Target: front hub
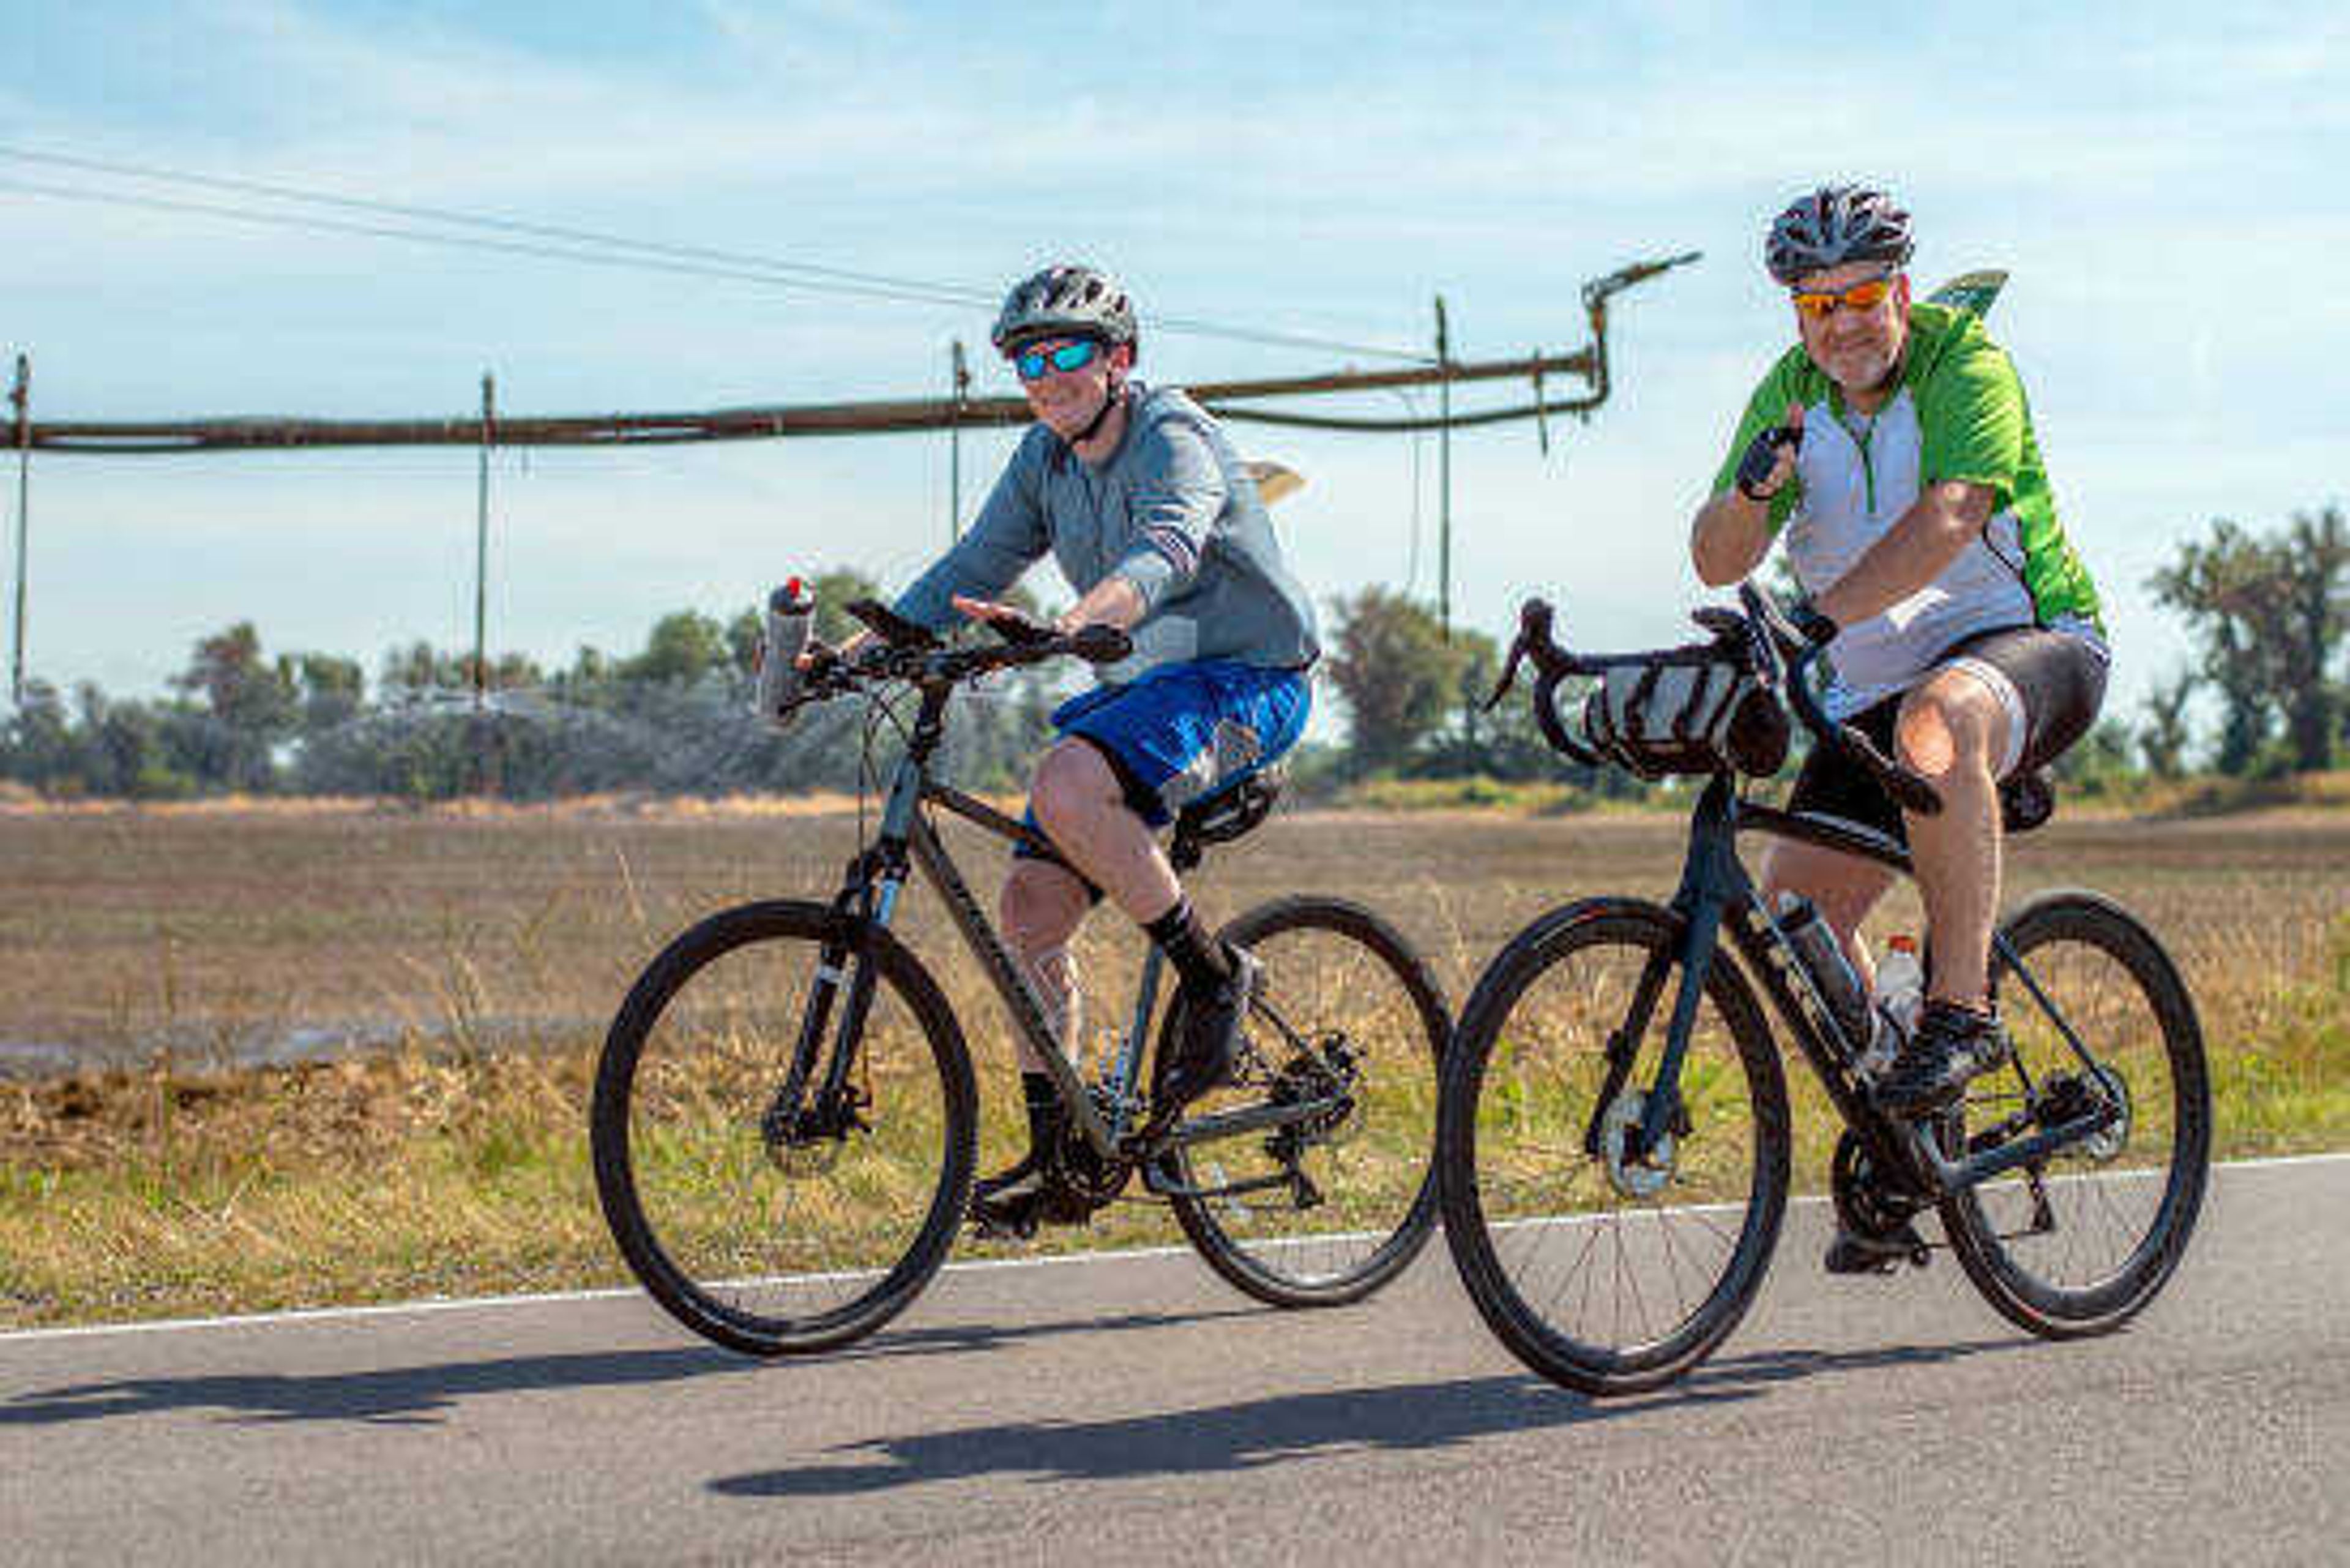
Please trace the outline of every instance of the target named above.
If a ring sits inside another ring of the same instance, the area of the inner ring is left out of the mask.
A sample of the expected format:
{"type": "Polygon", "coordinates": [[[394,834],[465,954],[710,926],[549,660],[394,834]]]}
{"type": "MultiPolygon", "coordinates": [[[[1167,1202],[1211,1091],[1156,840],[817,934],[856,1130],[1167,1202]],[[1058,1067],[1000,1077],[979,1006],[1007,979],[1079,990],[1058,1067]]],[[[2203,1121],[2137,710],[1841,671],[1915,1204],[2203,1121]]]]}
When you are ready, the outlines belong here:
{"type": "Polygon", "coordinates": [[[1640,1148],[1648,1096],[1641,1089],[1627,1088],[1608,1106],[1601,1121],[1601,1148],[1610,1184],[1623,1196],[1642,1200],[1652,1199],[1669,1184],[1677,1169],[1678,1139],[1669,1127],[1652,1147],[1640,1148]]]}

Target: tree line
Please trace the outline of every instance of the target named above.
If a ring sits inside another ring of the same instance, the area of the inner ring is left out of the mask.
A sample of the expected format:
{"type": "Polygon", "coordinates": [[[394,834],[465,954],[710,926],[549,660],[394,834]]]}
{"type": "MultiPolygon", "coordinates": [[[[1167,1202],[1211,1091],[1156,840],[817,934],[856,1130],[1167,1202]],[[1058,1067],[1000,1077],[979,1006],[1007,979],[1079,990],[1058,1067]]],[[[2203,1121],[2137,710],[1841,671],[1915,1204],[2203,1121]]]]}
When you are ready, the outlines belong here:
{"type": "MultiPolygon", "coordinates": [[[[747,608],[726,618],[686,609],[656,620],[641,650],[616,657],[588,647],[559,670],[509,653],[475,676],[472,657],[417,642],[385,656],[371,687],[358,660],[323,652],[267,653],[249,621],[200,639],[162,699],[117,701],[88,682],[68,694],[35,681],[0,737],[0,776],[47,796],[157,800],[232,793],[540,800],[612,791],[709,794],[853,789],[894,753],[888,723],[848,703],[815,711],[780,736],[748,719],[760,617],[747,608]]],[[[2223,774],[2270,775],[2329,769],[2350,747],[2350,525],[2335,505],[2263,534],[2219,519],[2147,581],[2148,591],[2187,623],[2196,659],[2158,685],[2136,714],[2109,714],[2063,764],[2077,779],[2137,773],[2174,778],[2200,764],[2223,774]],[[2194,718],[2199,698],[2214,714],[2206,740],[2194,718]]],[[[1501,654],[1494,637],[1457,628],[1448,639],[1428,605],[1375,586],[1329,606],[1322,677],[1347,720],[1344,740],[1305,746],[1294,767],[1303,784],[1330,786],[1377,776],[1568,780],[1598,794],[1638,794],[1637,780],[1575,769],[1544,745],[1523,696],[1483,712],[1501,654]]],[[[960,709],[951,728],[951,766],[974,788],[1016,787],[1049,733],[1048,714],[1071,674],[1045,669],[1008,674],[960,709]]],[[[876,590],[860,574],[837,570],[816,580],[819,635],[837,639],[850,628],[841,605],[876,590]]]]}

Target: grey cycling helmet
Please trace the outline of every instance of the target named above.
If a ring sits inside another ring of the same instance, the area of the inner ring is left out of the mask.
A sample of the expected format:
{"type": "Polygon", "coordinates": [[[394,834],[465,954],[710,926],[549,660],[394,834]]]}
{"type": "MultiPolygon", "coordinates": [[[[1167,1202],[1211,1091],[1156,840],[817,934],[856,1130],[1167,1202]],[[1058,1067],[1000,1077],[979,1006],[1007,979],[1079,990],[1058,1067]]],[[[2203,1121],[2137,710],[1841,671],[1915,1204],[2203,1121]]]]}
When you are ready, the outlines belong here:
{"type": "Polygon", "coordinates": [[[1794,202],[1773,222],[1766,243],[1766,265],[1775,282],[1791,287],[1800,277],[1856,261],[1886,261],[1898,268],[1908,261],[1913,250],[1910,215],[1884,192],[1866,186],[1836,184],[1823,187],[1794,202]]]}
{"type": "Polygon", "coordinates": [[[1083,265],[1055,265],[1043,269],[1014,286],[1006,296],[992,332],[992,340],[999,352],[1009,356],[1031,342],[1057,336],[1097,338],[1113,347],[1138,342],[1137,320],[1129,297],[1120,284],[1107,274],[1083,265]]]}

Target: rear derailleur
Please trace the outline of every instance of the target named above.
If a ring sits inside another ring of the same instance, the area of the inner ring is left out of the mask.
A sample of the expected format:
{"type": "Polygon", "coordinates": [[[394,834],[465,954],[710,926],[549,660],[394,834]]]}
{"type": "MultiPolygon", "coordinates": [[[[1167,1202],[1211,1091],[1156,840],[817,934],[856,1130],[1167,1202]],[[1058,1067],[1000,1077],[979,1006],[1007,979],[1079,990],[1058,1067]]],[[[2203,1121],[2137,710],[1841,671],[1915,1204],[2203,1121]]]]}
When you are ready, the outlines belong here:
{"type": "Polygon", "coordinates": [[[1314,1147],[1343,1144],[1360,1129],[1360,1107],[1354,1092],[1358,1079],[1356,1055],[1343,1035],[1333,1033],[1315,1041],[1314,1051],[1296,1054],[1274,1077],[1267,1098],[1274,1106],[1325,1103],[1315,1115],[1278,1127],[1264,1142],[1265,1153],[1284,1168],[1296,1210],[1317,1208],[1325,1200],[1322,1192],[1303,1168],[1303,1158],[1314,1147]]]}

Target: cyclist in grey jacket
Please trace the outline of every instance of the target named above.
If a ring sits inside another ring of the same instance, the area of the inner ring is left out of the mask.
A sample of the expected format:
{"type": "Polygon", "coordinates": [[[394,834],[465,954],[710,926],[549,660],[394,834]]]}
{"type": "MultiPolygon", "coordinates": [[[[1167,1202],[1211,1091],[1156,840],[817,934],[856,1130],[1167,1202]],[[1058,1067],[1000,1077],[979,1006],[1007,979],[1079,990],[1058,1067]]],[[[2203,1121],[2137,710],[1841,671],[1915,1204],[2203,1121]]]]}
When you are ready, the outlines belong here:
{"type": "MultiPolygon", "coordinates": [[[[1311,702],[1307,670],[1319,652],[1311,602],[1287,568],[1255,485],[1216,422],[1180,391],[1132,380],[1139,343],[1133,306],[1117,282],[1091,267],[1056,265],[1022,281],[1009,294],[991,336],[1018,373],[1035,419],[969,533],[898,599],[898,613],[931,628],[1007,613],[997,597],[1048,552],[1079,597],[1057,627],[1113,624],[1132,634],[1134,654],[1052,716],[1060,736],[1035,769],[1029,811],[1060,857],[1017,856],[1002,897],[1002,925],[1068,1050],[1079,1033],[1071,940],[1095,898],[1105,895],[1147,931],[1177,968],[1187,1026],[1172,1059],[1159,1063],[1154,1095],[1173,1105],[1197,1097],[1229,1074],[1256,972],[1255,960],[1218,941],[1202,926],[1153,834],[1184,806],[1226,789],[1280,757],[1302,733],[1311,702]]],[[[979,1184],[974,1205],[995,1219],[1038,1211],[1041,1155],[1061,1139],[1066,1111],[1024,1040],[1021,1046],[1032,1142],[1029,1158],[979,1184]]]]}
{"type": "Polygon", "coordinates": [[[1107,677],[1123,685],[1155,666],[1222,659],[1258,668],[1297,670],[1312,664],[1317,651],[1311,601],[1286,567],[1255,487],[1222,429],[1180,389],[1128,381],[1124,389],[1124,435],[1098,463],[1082,458],[1045,422],[1031,427],[968,533],[899,598],[899,613],[934,628],[951,623],[955,596],[993,600],[1049,550],[1071,587],[1087,595],[1115,576],[1135,589],[1145,613],[1132,627],[1136,653],[1107,677]]]}

